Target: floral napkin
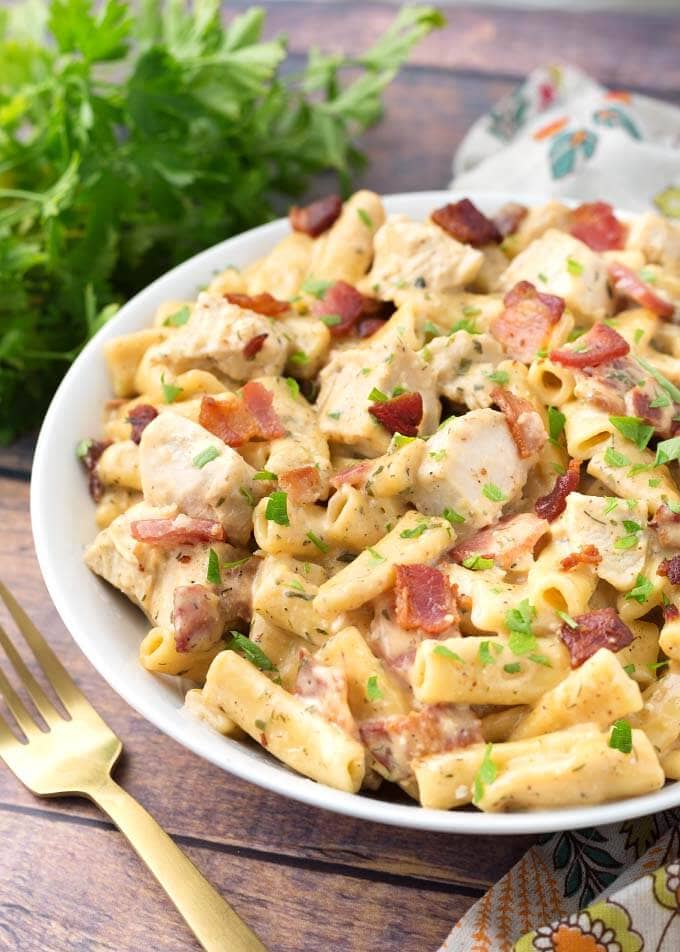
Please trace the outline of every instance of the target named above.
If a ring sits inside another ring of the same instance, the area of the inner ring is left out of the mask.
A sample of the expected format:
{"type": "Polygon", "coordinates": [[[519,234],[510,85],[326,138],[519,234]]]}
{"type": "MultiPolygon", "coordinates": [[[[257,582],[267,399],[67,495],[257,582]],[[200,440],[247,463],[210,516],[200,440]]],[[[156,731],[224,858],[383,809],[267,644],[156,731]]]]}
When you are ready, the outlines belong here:
{"type": "MultiPolygon", "coordinates": [[[[605,201],[635,211],[654,209],[667,216],[680,218],[680,110],[670,105],[622,90],[608,90],[575,68],[551,66],[537,70],[472,126],[454,158],[452,188],[459,190],[501,190],[529,198],[538,194],[605,201]]],[[[544,836],[455,926],[439,952],[658,952],[680,951],[680,813],[679,809],[614,825],[544,836]]]]}

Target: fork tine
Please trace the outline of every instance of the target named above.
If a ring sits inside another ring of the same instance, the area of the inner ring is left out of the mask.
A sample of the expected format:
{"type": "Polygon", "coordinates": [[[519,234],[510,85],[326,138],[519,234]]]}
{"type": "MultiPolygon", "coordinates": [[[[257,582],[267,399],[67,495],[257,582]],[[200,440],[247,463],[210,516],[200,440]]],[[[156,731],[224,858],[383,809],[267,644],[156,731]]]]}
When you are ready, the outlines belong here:
{"type": "Polygon", "coordinates": [[[0,642],[17,675],[21,680],[32,701],[48,725],[53,723],[57,719],[63,719],[31,672],[26,665],[7,634],[2,625],[0,625],[0,642]]]}
{"type": "Polygon", "coordinates": [[[38,727],[26,708],[23,702],[14,689],[6,677],[1,668],[0,671],[0,693],[4,698],[7,705],[24,734],[28,739],[40,732],[38,727]]]}
{"type": "Polygon", "coordinates": [[[93,714],[94,710],[75,684],[34,624],[17,602],[4,584],[0,580],[0,595],[47,678],[66,709],[71,714],[78,708],[89,714],[93,714]]]}
{"type": "Polygon", "coordinates": [[[0,757],[3,756],[3,752],[9,747],[14,745],[15,746],[19,743],[8,727],[4,717],[0,713],[0,757]]]}

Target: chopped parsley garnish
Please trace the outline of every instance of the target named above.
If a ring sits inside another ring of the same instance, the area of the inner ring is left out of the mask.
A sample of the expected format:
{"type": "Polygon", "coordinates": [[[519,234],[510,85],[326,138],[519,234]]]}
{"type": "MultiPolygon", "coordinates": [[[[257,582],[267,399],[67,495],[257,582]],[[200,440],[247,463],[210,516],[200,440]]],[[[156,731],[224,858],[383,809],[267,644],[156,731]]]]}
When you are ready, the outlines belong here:
{"type": "Polygon", "coordinates": [[[542,272],[537,274],[537,276],[539,280],[543,283],[548,283],[548,278],[546,274],[542,272]]]}
{"type": "Polygon", "coordinates": [[[487,483],[482,487],[482,492],[485,497],[491,501],[496,502],[504,502],[507,498],[498,486],[492,483],[487,483]]]}
{"type": "Polygon", "coordinates": [[[647,601],[653,592],[653,585],[651,581],[647,579],[644,575],[638,574],[634,587],[624,595],[625,600],[634,600],[641,604],[647,601]]]}
{"type": "Polygon", "coordinates": [[[308,278],[303,284],[301,288],[302,291],[318,299],[323,299],[328,289],[332,286],[334,282],[320,279],[308,278]]]}
{"type": "Polygon", "coordinates": [[[658,488],[661,484],[661,479],[659,478],[650,478],[648,481],[648,486],[651,488],[658,488]]]}
{"type": "Polygon", "coordinates": [[[366,686],[366,698],[370,701],[375,701],[383,699],[383,694],[378,683],[377,675],[373,675],[368,678],[366,686]]]}
{"type": "Polygon", "coordinates": [[[640,343],[640,341],[644,335],[644,330],[641,328],[637,328],[634,332],[634,341],[636,345],[640,343]]]}
{"type": "Polygon", "coordinates": [[[445,449],[435,451],[431,451],[428,453],[429,457],[433,459],[438,462],[443,461],[447,456],[447,450],[445,449]]]}
{"type": "Polygon", "coordinates": [[[282,526],[289,526],[290,524],[287,508],[287,493],[283,491],[275,491],[270,496],[267,501],[265,512],[266,519],[282,526]]]}
{"type": "Polygon", "coordinates": [[[574,629],[578,628],[578,624],[569,614],[565,612],[560,610],[556,610],[557,615],[569,628],[574,629]]]}
{"type": "Polygon", "coordinates": [[[395,433],[393,437],[393,444],[395,449],[400,448],[414,441],[416,437],[405,436],[399,433],[395,433]]]}
{"type": "Polygon", "coordinates": [[[277,474],[270,471],[262,470],[254,474],[253,479],[260,481],[273,481],[278,479],[277,474]]]}
{"type": "Polygon", "coordinates": [[[464,663],[463,659],[456,653],[443,644],[438,644],[433,650],[433,654],[445,657],[460,663],[464,663]]]}
{"type": "Polygon", "coordinates": [[[617,508],[619,500],[615,497],[606,497],[607,499],[606,505],[604,510],[604,514],[607,515],[617,508]]]}
{"type": "Polygon", "coordinates": [[[680,502],[675,501],[663,496],[664,502],[671,511],[675,514],[680,514],[680,502]]]}
{"type": "Polygon", "coordinates": [[[326,415],[330,418],[334,420],[339,420],[341,416],[341,412],[339,411],[335,411],[333,412],[328,412],[326,415]]]}
{"type": "Polygon", "coordinates": [[[508,646],[513,653],[520,656],[529,654],[537,650],[537,641],[532,629],[532,623],[536,615],[535,607],[530,604],[526,598],[520,602],[518,606],[507,611],[505,618],[506,625],[510,632],[508,646]]]}
{"type": "Polygon", "coordinates": [[[377,388],[373,387],[368,396],[368,399],[373,402],[384,402],[389,399],[387,395],[377,388]]]}
{"type": "Polygon", "coordinates": [[[474,317],[464,317],[455,323],[452,327],[450,334],[451,335],[459,331],[464,331],[471,335],[476,335],[481,333],[477,327],[474,317]]]}
{"type": "Polygon", "coordinates": [[[638,536],[634,534],[628,534],[616,539],[613,544],[614,548],[618,550],[628,550],[637,546],[639,541],[638,536]]]}
{"type": "Polygon", "coordinates": [[[579,326],[575,326],[570,332],[567,338],[567,342],[572,342],[576,340],[580,337],[586,332],[586,328],[579,326]]]}
{"type": "Polygon", "coordinates": [[[310,541],[324,554],[328,552],[330,547],[323,540],[311,530],[306,533],[306,538],[310,541]]]}
{"type": "Polygon", "coordinates": [[[407,389],[397,384],[392,390],[391,396],[396,397],[404,394],[408,392],[407,389]]]}
{"type": "Polygon", "coordinates": [[[225,570],[230,570],[239,567],[249,561],[251,554],[240,559],[225,563],[223,563],[222,568],[225,570]]]}
{"type": "Polygon", "coordinates": [[[212,548],[210,548],[209,553],[206,577],[207,581],[211,584],[216,585],[221,585],[221,577],[219,559],[217,552],[212,548]]]}
{"type": "Polygon", "coordinates": [[[427,320],[423,326],[423,330],[425,334],[430,340],[433,338],[438,337],[443,335],[443,330],[431,321],[431,320],[427,320]]]}
{"type": "Polygon", "coordinates": [[[161,375],[161,383],[164,401],[167,405],[173,403],[179,396],[183,392],[183,388],[165,382],[165,374],[164,371],[161,375]]]}
{"type": "Polygon", "coordinates": [[[406,539],[411,539],[420,537],[428,528],[427,523],[423,522],[411,529],[404,530],[400,533],[400,537],[406,539]]]}
{"type": "Polygon", "coordinates": [[[75,451],[78,459],[84,459],[87,455],[93,445],[94,440],[90,438],[81,440],[77,445],[75,451]]]}
{"type": "Polygon", "coordinates": [[[492,382],[496,383],[500,385],[505,385],[509,383],[510,377],[509,372],[502,370],[498,370],[491,373],[487,374],[487,378],[492,382]]]}
{"type": "Polygon", "coordinates": [[[551,405],[548,409],[548,418],[549,436],[551,443],[556,444],[563,432],[566,421],[566,417],[561,411],[551,405]]]}
{"type": "Polygon", "coordinates": [[[338,314],[324,314],[320,315],[320,319],[326,326],[331,327],[339,325],[342,321],[342,317],[338,314]]]}
{"type": "Polygon", "coordinates": [[[623,668],[624,672],[630,676],[632,676],[635,672],[636,668],[635,664],[631,663],[631,664],[624,665],[623,668]]]}
{"type": "Polygon", "coordinates": [[[517,673],[521,671],[521,664],[518,662],[513,662],[504,664],[503,669],[506,673],[512,674],[517,673]]]}
{"type": "Polygon", "coordinates": [[[464,559],[462,563],[463,567],[475,571],[485,570],[493,567],[494,563],[493,559],[487,558],[477,554],[478,555],[472,555],[464,559]]]}
{"type": "Polygon", "coordinates": [[[365,226],[369,228],[373,228],[373,222],[369,214],[362,208],[357,208],[357,214],[359,218],[365,226]]]}
{"type": "Polygon", "coordinates": [[[571,275],[578,276],[582,275],[583,269],[583,265],[577,260],[570,256],[568,256],[566,260],[567,270],[571,275]]]}
{"type": "Polygon", "coordinates": [[[260,719],[256,719],[254,723],[257,728],[261,731],[265,731],[267,726],[265,721],[264,721],[260,719]]]}
{"type": "Polygon", "coordinates": [[[649,404],[650,408],[665,408],[671,405],[672,403],[668,394],[664,393],[654,398],[649,404]]]}
{"type": "Polygon", "coordinates": [[[612,446],[609,446],[604,455],[604,459],[607,464],[615,468],[620,468],[627,465],[630,465],[630,460],[621,453],[613,448],[612,446]]]}
{"type": "Polygon", "coordinates": [[[656,381],[669,395],[674,402],[680,403],[680,389],[676,386],[650,363],[636,354],[635,359],[656,381]]]}
{"type": "Polygon", "coordinates": [[[167,317],[163,322],[164,326],[172,326],[177,327],[185,325],[188,321],[190,316],[190,310],[188,306],[184,305],[177,311],[167,317]]]}
{"type": "Polygon", "coordinates": [[[371,547],[367,547],[366,551],[368,552],[374,561],[378,563],[385,562],[386,558],[382,555],[375,549],[371,547]]]}
{"type": "Polygon", "coordinates": [[[653,663],[651,663],[646,666],[651,673],[656,673],[656,671],[666,666],[670,663],[668,659],[664,659],[664,660],[653,663]]]}
{"type": "Polygon", "coordinates": [[[294,378],[290,377],[285,377],[284,381],[290,392],[293,398],[297,398],[300,392],[300,388],[298,382],[294,378]]]}
{"type": "Polygon", "coordinates": [[[192,461],[193,465],[198,468],[201,469],[208,463],[220,456],[220,451],[214,446],[208,446],[194,457],[192,461]]]}
{"type": "Polygon", "coordinates": [[[634,533],[641,532],[643,528],[640,524],[633,520],[625,519],[623,521],[623,526],[627,533],[634,533]]]}
{"type": "Polygon", "coordinates": [[[680,458],[680,437],[676,436],[658,443],[656,450],[656,457],[654,463],[655,467],[680,458]]]}
{"type": "Polygon", "coordinates": [[[492,651],[498,656],[503,650],[503,646],[496,642],[492,642],[484,639],[480,644],[478,652],[478,656],[481,666],[487,666],[495,662],[492,651]]]}
{"type": "Polygon", "coordinates": [[[292,354],[288,358],[290,362],[300,365],[304,365],[309,363],[309,356],[305,352],[301,351],[297,351],[292,354]]]}
{"type": "Polygon", "coordinates": [[[245,485],[239,486],[239,493],[246,501],[253,509],[256,504],[252,491],[245,485]]]}
{"type": "Polygon", "coordinates": [[[528,659],[535,663],[547,667],[552,668],[552,663],[547,656],[540,654],[530,654],[528,659]]]}
{"type": "Polygon", "coordinates": [[[641,450],[645,448],[654,433],[654,427],[647,424],[640,418],[632,416],[610,416],[609,420],[624,437],[632,442],[641,450]]]}
{"type": "Polygon", "coordinates": [[[247,637],[236,631],[230,631],[231,640],[226,646],[228,650],[234,650],[241,654],[256,667],[263,671],[277,672],[277,668],[259,646],[253,642],[247,637]]]}
{"type": "Polygon", "coordinates": [[[452,524],[461,524],[465,522],[465,518],[459,513],[451,507],[446,507],[443,511],[442,516],[448,521],[452,524]]]}
{"type": "Polygon", "coordinates": [[[630,724],[626,719],[622,718],[615,721],[612,727],[608,745],[611,748],[616,749],[623,753],[627,754],[631,752],[633,748],[632,739],[632,729],[630,724]]]}
{"type": "Polygon", "coordinates": [[[474,779],[473,786],[473,803],[478,804],[484,795],[486,785],[491,784],[497,779],[497,769],[491,758],[493,747],[493,743],[488,743],[485,748],[484,756],[474,779]]]}

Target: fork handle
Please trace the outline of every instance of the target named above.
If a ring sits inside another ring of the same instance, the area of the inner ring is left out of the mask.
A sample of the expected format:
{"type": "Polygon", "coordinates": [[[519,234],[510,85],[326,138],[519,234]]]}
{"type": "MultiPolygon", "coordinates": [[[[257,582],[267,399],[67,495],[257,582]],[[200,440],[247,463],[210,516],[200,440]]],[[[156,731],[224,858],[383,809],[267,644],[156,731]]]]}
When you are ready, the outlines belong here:
{"type": "Polygon", "coordinates": [[[106,782],[89,790],[87,795],[109,816],[156,878],[205,950],[212,952],[266,952],[266,948],[232,908],[218,893],[147,811],[109,776],[106,782]]]}

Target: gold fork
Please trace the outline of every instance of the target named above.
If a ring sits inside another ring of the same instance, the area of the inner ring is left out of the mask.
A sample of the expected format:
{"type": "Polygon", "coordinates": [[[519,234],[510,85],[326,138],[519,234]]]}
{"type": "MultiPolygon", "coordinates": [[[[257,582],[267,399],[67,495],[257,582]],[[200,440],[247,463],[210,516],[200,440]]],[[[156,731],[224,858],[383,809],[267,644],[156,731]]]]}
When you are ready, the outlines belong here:
{"type": "Polygon", "coordinates": [[[49,730],[42,730],[0,668],[0,691],[26,741],[18,741],[0,714],[0,757],[30,791],[41,797],[76,795],[91,799],[110,817],[154,875],[203,947],[211,952],[266,952],[265,946],[209,883],[142,806],[114,782],[111,771],[122,750],[122,743],[82,694],[37,629],[1,581],[0,595],[45,675],[70,717],[67,721],[55,707],[24,662],[0,624],[0,642],[17,675],[49,730]]]}

